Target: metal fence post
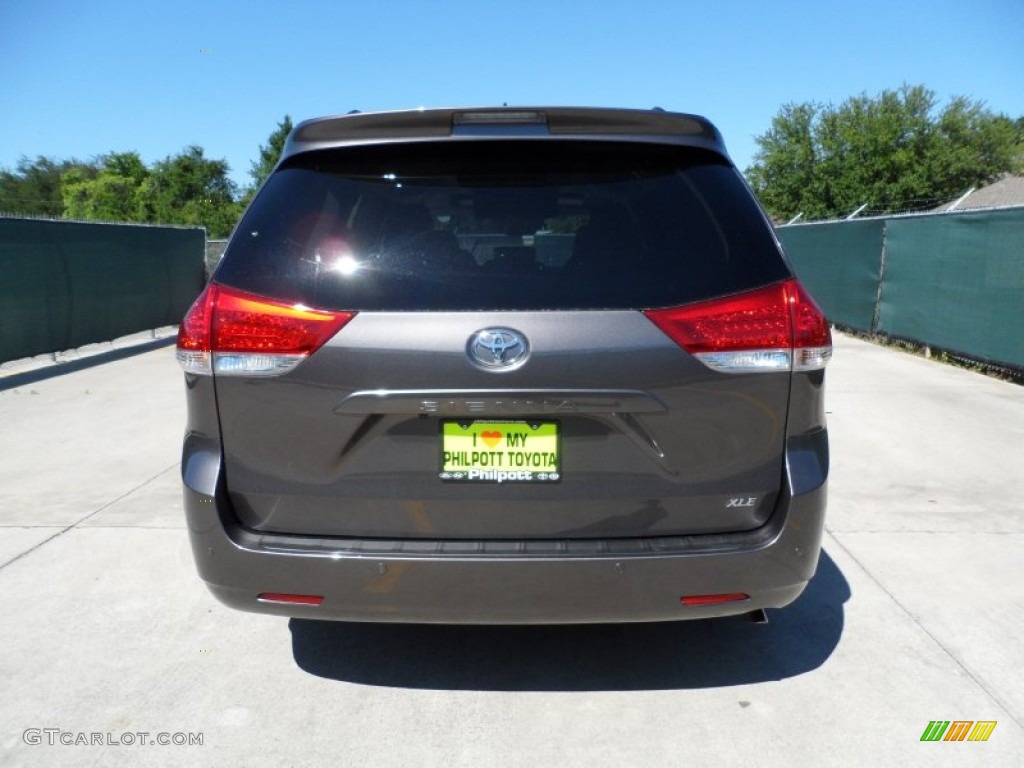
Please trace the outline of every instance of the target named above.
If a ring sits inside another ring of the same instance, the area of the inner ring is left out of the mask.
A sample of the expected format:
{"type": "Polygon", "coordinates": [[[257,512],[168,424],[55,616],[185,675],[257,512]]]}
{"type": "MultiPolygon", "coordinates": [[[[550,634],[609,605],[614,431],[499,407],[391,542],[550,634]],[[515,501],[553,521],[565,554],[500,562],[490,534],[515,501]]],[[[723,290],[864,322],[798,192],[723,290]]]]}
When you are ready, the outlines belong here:
{"type": "Polygon", "coordinates": [[[887,261],[887,243],[888,221],[884,221],[882,227],[882,232],[878,280],[871,325],[869,331],[872,336],[876,335],[880,321],[881,301],[887,261]]]}

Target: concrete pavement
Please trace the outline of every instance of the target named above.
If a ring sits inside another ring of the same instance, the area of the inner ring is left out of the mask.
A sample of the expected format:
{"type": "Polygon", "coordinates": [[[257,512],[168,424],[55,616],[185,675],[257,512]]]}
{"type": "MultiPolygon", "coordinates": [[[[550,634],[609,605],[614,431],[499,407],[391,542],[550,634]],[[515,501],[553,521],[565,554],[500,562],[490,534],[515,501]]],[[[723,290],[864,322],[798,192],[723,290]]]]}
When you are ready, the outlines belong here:
{"type": "Polygon", "coordinates": [[[819,573],[803,597],[761,628],[736,620],[655,625],[576,627],[419,627],[303,622],[231,612],[212,599],[195,575],[182,517],[177,461],[184,418],[181,375],[168,348],[0,392],[0,766],[212,765],[479,766],[879,765],[1020,766],[1024,752],[1024,546],[1024,518],[1019,487],[1024,477],[1024,388],[841,336],[827,378],[833,456],[828,529],[819,573]],[[929,720],[997,720],[988,742],[919,742],[929,720]],[[150,745],[160,735],[201,734],[202,744],[150,745]],[[98,734],[103,744],[60,744],[92,739],[98,734]]]}

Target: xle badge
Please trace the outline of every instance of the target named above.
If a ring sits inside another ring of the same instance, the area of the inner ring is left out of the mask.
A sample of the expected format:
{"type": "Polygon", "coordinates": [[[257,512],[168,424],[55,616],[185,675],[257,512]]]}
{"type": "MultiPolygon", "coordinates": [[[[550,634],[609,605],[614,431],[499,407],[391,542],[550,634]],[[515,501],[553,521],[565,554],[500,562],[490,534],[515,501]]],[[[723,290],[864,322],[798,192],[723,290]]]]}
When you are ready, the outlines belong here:
{"type": "Polygon", "coordinates": [[[741,507],[750,507],[754,506],[757,500],[757,497],[748,497],[744,498],[735,498],[729,499],[726,505],[726,508],[741,507]]]}

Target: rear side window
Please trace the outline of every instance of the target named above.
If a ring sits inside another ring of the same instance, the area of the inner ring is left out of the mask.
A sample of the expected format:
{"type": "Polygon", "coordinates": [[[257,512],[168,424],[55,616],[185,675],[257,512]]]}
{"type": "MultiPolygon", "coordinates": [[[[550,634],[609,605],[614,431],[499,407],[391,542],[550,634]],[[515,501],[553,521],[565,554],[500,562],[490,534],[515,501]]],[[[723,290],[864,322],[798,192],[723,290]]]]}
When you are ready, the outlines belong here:
{"type": "Polygon", "coordinates": [[[739,292],[789,276],[770,229],[735,169],[713,154],[690,149],[631,143],[540,141],[509,142],[443,142],[327,150],[295,156],[273,174],[241,221],[215,277],[217,281],[246,291],[328,309],[441,311],[659,308],[739,292]]]}

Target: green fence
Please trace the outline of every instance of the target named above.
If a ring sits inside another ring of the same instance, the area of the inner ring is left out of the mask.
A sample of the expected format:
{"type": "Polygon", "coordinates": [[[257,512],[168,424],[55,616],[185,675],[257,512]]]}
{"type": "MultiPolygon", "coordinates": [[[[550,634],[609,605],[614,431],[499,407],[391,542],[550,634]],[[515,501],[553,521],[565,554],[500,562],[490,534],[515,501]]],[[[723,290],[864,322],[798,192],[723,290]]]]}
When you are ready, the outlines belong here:
{"type": "Polygon", "coordinates": [[[0,362],[76,347],[157,327],[178,324],[203,285],[204,231],[199,229],[63,222],[0,217],[0,362]]]}
{"type": "Polygon", "coordinates": [[[944,349],[972,358],[1020,368],[1024,366],[1024,208],[991,211],[797,225],[778,228],[777,232],[797,272],[833,322],[869,333],[889,335],[944,349]]]}

